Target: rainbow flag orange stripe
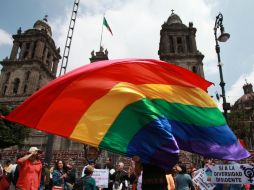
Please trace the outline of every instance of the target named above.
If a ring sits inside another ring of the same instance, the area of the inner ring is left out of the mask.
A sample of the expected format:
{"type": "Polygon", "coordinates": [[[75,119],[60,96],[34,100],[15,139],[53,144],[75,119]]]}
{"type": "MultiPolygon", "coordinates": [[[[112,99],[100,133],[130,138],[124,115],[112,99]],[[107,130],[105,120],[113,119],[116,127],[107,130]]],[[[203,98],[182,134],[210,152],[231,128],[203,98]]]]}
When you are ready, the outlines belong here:
{"type": "Polygon", "coordinates": [[[212,99],[206,92],[211,83],[187,70],[165,62],[149,59],[126,59],[98,62],[82,67],[56,79],[33,95],[6,117],[6,119],[20,123],[33,128],[55,134],[121,154],[131,156],[135,155],[140,156],[144,163],[153,163],[163,168],[168,168],[177,162],[179,151],[181,149],[220,159],[236,160],[248,157],[249,153],[241,146],[229,128],[223,116],[212,99]]]}

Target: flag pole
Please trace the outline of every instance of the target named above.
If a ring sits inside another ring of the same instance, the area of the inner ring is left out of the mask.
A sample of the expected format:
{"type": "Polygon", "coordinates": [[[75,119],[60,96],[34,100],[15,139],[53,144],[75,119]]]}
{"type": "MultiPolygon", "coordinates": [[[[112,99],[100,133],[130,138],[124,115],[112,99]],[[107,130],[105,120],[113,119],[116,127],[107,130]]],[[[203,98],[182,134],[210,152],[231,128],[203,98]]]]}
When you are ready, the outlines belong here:
{"type": "Polygon", "coordinates": [[[100,44],[99,51],[101,49],[102,37],[103,32],[103,28],[104,22],[105,14],[104,12],[103,17],[102,27],[101,31],[100,44]]]}

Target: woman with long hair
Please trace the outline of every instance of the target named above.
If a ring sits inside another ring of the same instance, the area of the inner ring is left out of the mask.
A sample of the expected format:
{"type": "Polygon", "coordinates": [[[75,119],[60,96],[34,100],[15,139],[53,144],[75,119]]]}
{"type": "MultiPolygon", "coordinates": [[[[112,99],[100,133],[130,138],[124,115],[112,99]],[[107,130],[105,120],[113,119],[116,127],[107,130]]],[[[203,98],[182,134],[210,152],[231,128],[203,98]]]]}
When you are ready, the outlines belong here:
{"type": "Polygon", "coordinates": [[[53,187],[52,190],[56,189],[61,190],[61,189],[63,190],[67,190],[67,187],[65,181],[66,176],[67,178],[67,173],[65,164],[62,160],[58,160],[55,164],[54,170],[52,176],[53,187]]]}

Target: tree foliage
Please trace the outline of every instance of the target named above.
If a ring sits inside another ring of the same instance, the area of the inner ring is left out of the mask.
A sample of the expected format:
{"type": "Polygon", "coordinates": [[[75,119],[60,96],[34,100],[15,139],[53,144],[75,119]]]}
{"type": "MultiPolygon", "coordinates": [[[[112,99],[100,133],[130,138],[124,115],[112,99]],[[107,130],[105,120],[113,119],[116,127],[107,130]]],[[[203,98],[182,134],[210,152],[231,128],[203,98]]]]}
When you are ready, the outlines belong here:
{"type": "MultiPolygon", "coordinates": [[[[20,147],[22,147],[25,139],[26,138],[29,136],[30,129],[21,125],[2,119],[0,119],[0,149],[1,149],[16,145],[20,147]]],[[[11,111],[8,107],[4,105],[0,105],[0,114],[2,115],[6,115],[11,111]]]]}

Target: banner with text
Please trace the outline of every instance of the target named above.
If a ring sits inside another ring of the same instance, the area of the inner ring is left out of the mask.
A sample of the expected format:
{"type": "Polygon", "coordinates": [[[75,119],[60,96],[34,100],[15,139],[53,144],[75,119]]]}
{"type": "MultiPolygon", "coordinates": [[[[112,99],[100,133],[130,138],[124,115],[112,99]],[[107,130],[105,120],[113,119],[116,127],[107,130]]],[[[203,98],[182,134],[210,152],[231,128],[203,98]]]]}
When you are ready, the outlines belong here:
{"type": "Polygon", "coordinates": [[[210,181],[212,182],[210,183],[230,184],[254,184],[254,164],[229,164],[227,165],[215,165],[211,167],[205,169],[205,172],[207,176],[207,180],[210,181]]]}
{"type": "Polygon", "coordinates": [[[205,171],[206,170],[202,168],[202,169],[197,170],[195,173],[195,175],[192,180],[195,185],[199,187],[200,190],[211,190],[215,188],[215,185],[211,183],[208,183],[207,178],[205,171]]]}
{"type": "Polygon", "coordinates": [[[93,175],[91,176],[95,179],[96,183],[96,186],[102,188],[108,188],[109,172],[109,170],[107,169],[94,169],[93,175]]]}

